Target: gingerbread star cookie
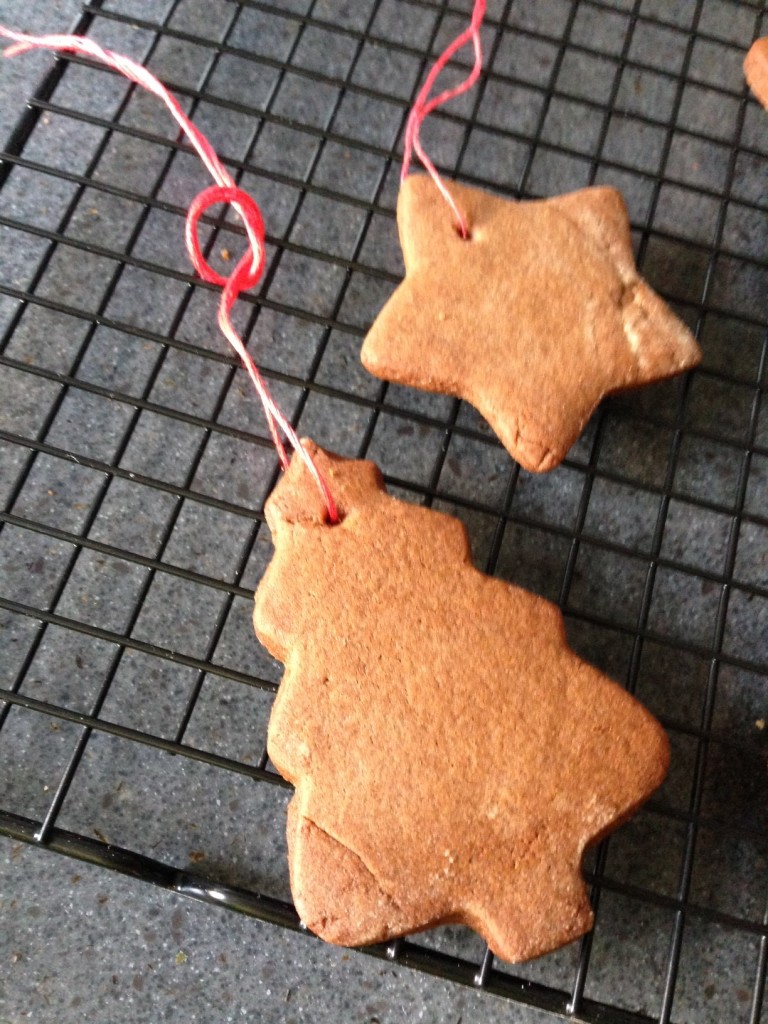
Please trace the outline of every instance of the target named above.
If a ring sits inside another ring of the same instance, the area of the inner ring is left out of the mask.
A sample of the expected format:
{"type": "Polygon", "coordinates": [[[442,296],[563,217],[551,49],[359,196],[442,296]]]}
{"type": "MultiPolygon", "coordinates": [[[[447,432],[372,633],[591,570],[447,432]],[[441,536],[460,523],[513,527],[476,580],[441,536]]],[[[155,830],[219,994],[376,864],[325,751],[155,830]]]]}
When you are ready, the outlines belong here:
{"type": "Polygon", "coordinates": [[[446,184],[470,224],[470,238],[461,239],[444,198],[426,175],[411,175],[401,184],[397,218],[407,275],[378,316],[364,342],[361,357],[366,369],[382,379],[465,398],[486,418],[512,456],[530,471],[545,471],[560,463],[604,395],[667,377],[697,365],[701,352],[691,333],[636,273],[626,210],[621,194],[609,187],[595,187],[541,201],[515,202],[455,183],[446,184]]]}
{"type": "Polygon", "coordinates": [[[752,91],[763,106],[768,110],[768,37],[764,37],[755,41],[746,55],[743,66],[746,79],[752,91]]]}
{"type": "Polygon", "coordinates": [[[352,945],[371,943],[443,923],[464,923],[477,930],[500,957],[515,962],[546,952],[586,932],[593,920],[579,866],[585,849],[633,813],[663,779],[668,765],[668,742],[662,729],[634,698],[568,649],[560,611],[548,602],[473,568],[465,529],[457,519],[389,497],[373,463],[340,459],[305,441],[344,516],[338,526],[327,525],[321,497],[303,462],[295,457],[266,506],[276,551],[257,593],[254,619],[257,636],[286,667],[269,723],[268,752],[278,771],[296,787],[287,818],[290,873],[295,904],[306,926],[330,942],[352,945]]]}

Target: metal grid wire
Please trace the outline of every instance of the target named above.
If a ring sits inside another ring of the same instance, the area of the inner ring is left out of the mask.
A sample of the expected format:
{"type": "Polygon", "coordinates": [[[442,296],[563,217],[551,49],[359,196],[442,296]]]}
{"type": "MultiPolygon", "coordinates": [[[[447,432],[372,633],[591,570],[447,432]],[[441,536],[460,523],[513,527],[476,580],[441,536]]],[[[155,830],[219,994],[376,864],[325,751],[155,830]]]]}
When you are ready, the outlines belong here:
{"type": "MultiPolygon", "coordinates": [[[[744,88],[739,64],[752,38],[768,32],[765,4],[727,0],[496,0],[483,29],[486,73],[476,90],[427,122],[428,146],[446,172],[512,196],[543,196],[597,182],[616,184],[628,198],[639,267],[699,335],[706,358],[694,375],[605,402],[561,468],[541,478],[521,472],[472,410],[458,402],[380,383],[361,371],[357,354],[366,328],[401,273],[394,216],[402,125],[428,63],[468,16],[460,0],[238,0],[91,0],[76,29],[142,60],[167,82],[265,213],[271,261],[261,292],[241,302],[240,323],[278,398],[301,432],[342,453],[377,459],[393,493],[458,514],[470,529],[477,565],[560,603],[573,646],[636,693],[668,728],[674,750],[670,778],[647,808],[594,854],[587,865],[598,924],[584,941],[522,967],[495,962],[478,938],[462,928],[441,929],[373,952],[556,1013],[602,1022],[761,1020],[768,945],[766,714],[768,710],[768,422],[766,340],[768,122],[744,88]]],[[[261,509],[278,472],[261,414],[215,328],[216,291],[194,279],[181,246],[184,209],[206,177],[156,101],[87,61],[58,59],[21,117],[4,154],[0,216],[2,587],[0,832],[295,928],[282,838],[288,789],[266,759],[266,722],[280,670],[257,646],[250,627],[252,593],[271,551],[261,509]]],[[[243,232],[228,211],[206,221],[207,252],[223,266],[243,249],[243,232]]]]}

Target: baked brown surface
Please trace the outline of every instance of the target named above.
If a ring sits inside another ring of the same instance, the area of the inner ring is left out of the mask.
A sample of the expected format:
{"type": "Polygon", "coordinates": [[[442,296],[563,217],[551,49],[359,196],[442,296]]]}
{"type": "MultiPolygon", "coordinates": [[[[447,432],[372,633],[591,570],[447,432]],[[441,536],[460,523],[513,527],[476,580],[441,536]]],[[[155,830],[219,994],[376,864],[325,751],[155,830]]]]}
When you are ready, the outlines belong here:
{"type": "Polygon", "coordinates": [[[364,366],[382,379],[465,398],[486,418],[512,456],[530,471],[545,471],[560,463],[600,401],[607,394],[674,375],[697,364],[701,353],[692,335],[642,279],[635,269],[625,204],[615,188],[596,187],[541,201],[515,202],[455,183],[446,183],[470,223],[471,240],[460,239],[445,201],[429,177],[411,174],[402,184],[398,204],[398,224],[407,274],[373,324],[360,353],[364,366]]]}
{"type": "Polygon", "coordinates": [[[755,41],[746,55],[743,66],[746,79],[752,91],[762,105],[768,109],[768,37],[764,37],[755,41]]]}
{"type": "Polygon", "coordinates": [[[286,665],[269,726],[268,753],[281,774],[297,787],[287,817],[291,886],[298,911],[309,928],[330,942],[353,945],[371,943],[445,922],[462,922],[477,930],[500,957],[513,962],[539,955],[583,934],[593,921],[580,870],[583,850],[629,816],[663,780],[668,764],[668,742],[661,727],[634,699],[567,648],[561,612],[546,601],[474,569],[463,524],[454,518],[388,497],[375,465],[331,456],[307,442],[343,513],[339,526],[326,525],[322,500],[301,459],[295,458],[265,507],[276,551],[256,595],[254,622],[259,639],[286,665]]]}

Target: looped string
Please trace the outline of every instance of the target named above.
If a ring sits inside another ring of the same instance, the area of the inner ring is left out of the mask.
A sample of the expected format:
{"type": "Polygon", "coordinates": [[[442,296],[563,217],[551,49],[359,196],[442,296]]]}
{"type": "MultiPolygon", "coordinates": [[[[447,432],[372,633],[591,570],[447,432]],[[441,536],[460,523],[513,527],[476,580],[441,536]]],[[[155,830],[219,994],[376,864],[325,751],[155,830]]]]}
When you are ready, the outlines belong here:
{"type": "Polygon", "coordinates": [[[242,360],[264,408],[271,436],[284,470],[289,463],[281,433],[303,460],[319,489],[326,507],[328,522],[339,523],[339,513],[327,483],[286,418],[274,401],[258,369],[231,321],[231,311],[240,294],[258,283],[265,269],[265,228],[260,210],[255,200],[237,186],[206,138],[187,116],[174,96],[146,68],[129,58],[102,47],[87,37],[63,35],[32,36],[12,31],[0,26],[0,35],[14,41],[3,53],[8,58],[36,48],[81,54],[101,62],[158,97],[166,106],[185,134],[216,183],[198,194],[188,209],[185,228],[185,241],[192,264],[202,279],[223,288],[218,311],[218,324],[226,339],[242,360]],[[230,203],[243,221],[248,240],[248,248],[228,277],[218,274],[207,262],[200,248],[198,231],[199,219],[212,205],[230,203]]]}
{"type": "Polygon", "coordinates": [[[415,101],[406,125],[401,181],[408,175],[414,151],[453,211],[461,238],[468,239],[469,228],[465,217],[442,180],[433,163],[424,150],[420,138],[421,125],[427,116],[440,106],[473,87],[482,71],[482,51],[480,30],[486,10],[486,0],[475,0],[470,25],[454,39],[437,59],[415,101]],[[454,54],[471,42],[474,50],[474,61],[472,69],[460,83],[430,99],[431,92],[443,70],[454,54]]]}

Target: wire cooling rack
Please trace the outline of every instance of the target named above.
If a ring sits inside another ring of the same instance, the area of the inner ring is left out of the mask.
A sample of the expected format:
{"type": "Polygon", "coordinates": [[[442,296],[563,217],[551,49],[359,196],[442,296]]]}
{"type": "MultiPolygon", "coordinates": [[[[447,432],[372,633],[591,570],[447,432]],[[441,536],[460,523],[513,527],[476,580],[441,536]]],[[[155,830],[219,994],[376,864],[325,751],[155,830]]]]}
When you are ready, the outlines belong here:
{"type": "MultiPolygon", "coordinates": [[[[559,602],[575,648],[629,687],[664,722],[674,747],[670,778],[649,806],[592,856],[587,866],[598,924],[583,941],[525,966],[503,965],[466,929],[440,929],[372,952],[583,1022],[761,1021],[768,946],[768,730],[768,418],[766,352],[768,118],[746,93],[739,65],[752,38],[768,32],[763,3],[551,0],[492,1],[483,33],[486,74],[477,89],[427,122],[428,146],[445,172],[512,196],[544,196],[598,182],[621,187],[629,204],[639,266],[701,338],[705,362],[693,375],[605,402],[562,467],[541,478],[518,470],[476,414],[458,402],[379,383],[362,372],[357,355],[365,330],[402,272],[393,216],[403,122],[429,61],[466,20],[468,4],[422,0],[240,0],[91,0],[76,29],[142,60],[167,82],[265,213],[271,262],[261,291],[240,303],[239,322],[274,391],[301,432],[344,454],[377,459],[394,493],[458,514],[470,528],[477,565],[559,602]]],[[[206,178],[159,104],[109,72],[78,59],[56,59],[19,120],[3,154],[0,269],[2,433],[0,832],[292,928],[300,927],[288,893],[283,832],[288,789],[266,759],[266,722],[280,672],[251,635],[251,600],[270,550],[261,507],[278,474],[261,413],[215,327],[216,292],[192,277],[182,246],[183,212],[206,178]]],[[[230,212],[206,221],[207,253],[223,268],[243,250],[243,232],[230,212]]]]}

